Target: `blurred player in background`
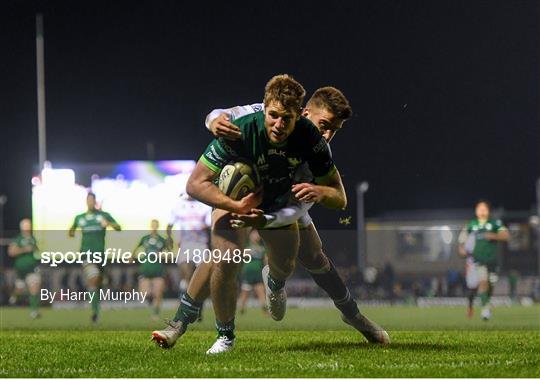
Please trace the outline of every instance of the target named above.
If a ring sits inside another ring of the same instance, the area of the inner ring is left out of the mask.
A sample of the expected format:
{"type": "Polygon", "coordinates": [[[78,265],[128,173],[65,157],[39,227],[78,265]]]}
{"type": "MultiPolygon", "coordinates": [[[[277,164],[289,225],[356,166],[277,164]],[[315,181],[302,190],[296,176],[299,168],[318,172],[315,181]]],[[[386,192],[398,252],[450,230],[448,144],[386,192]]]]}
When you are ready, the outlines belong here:
{"type": "MultiPolygon", "coordinates": [[[[96,194],[89,192],[86,199],[87,205],[87,211],[76,216],[69,230],[68,235],[74,238],[76,229],[80,229],[82,233],[81,245],[80,252],[100,252],[104,255],[105,249],[105,242],[106,230],[109,226],[115,230],[120,231],[121,227],[109,213],[99,210],[96,206],[96,194]]],[[[97,323],[99,318],[99,307],[100,301],[99,294],[99,290],[101,286],[103,266],[91,263],[83,264],[83,270],[86,282],[86,289],[94,295],[91,305],[92,314],[91,319],[93,323],[97,323]]]]}
{"type": "MultiPolygon", "coordinates": [[[[167,227],[167,235],[171,248],[173,243],[172,230],[175,225],[178,229],[178,248],[180,252],[178,265],[181,277],[179,288],[180,293],[178,298],[181,298],[186,291],[189,283],[196,268],[200,262],[198,261],[209,248],[210,236],[211,214],[212,208],[196,200],[187,194],[183,194],[180,198],[171,212],[169,223],[167,227]],[[197,258],[194,255],[199,254],[197,258]]],[[[199,309],[199,314],[198,318],[201,318],[202,309],[199,309]]]]}
{"type": "MultiPolygon", "coordinates": [[[[490,218],[490,212],[491,206],[489,202],[484,199],[476,203],[475,210],[476,218],[470,221],[459,236],[459,251],[460,255],[467,258],[467,271],[466,275],[469,289],[473,288],[477,283],[477,289],[481,302],[482,309],[481,314],[482,319],[488,321],[491,317],[491,313],[490,300],[494,284],[497,280],[497,254],[498,242],[509,240],[509,232],[500,220],[494,220],[490,218]]],[[[472,310],[474,299],[474,293],[469,294],[469,302],[468,315],[472,315],[472,310]]]]}
{"type": "Polygon", "coordinates": [[[39,304],[39,294],[41,283],[41,278],[38,267],[40,261],[35,255],[39,253],[35,238],[32,232],[32,223],[30,219],[25,218],[20,221],[20,233],[14,239],[8,248],[8,256],[15,258],[14,267],[16,273],[15,290],[15,297],[22,296],[27,289],[30,311],[30,317],[33,319],[39,318],[40,314],[38,310],[39,304]]]}
{"type": "Polygon", "coordinates": [[[163,264],[159,259],[154,262],[148,262],[148,254],[154,252],[157,258],[161,257],[161,252],[168,248],[167,240],[158,233],[159,221],[154,218],[151,222],[151,229],[150,233],[142,237],[138,244],[135,248],[133,252],[134,257],[140,259],[138,285],[140,292],[144,292],[148,294],[152,310],[152,320],[158,320],[165,287],[165,281],[164,276],[165,272],[165,268],[163,264]],[[144,254],[140,252],[142,247],[144,254]]]}
{"type": "MultiPolygon", "coordinates": [[[[478,283],[479,285],[478,275],[472,255],[472,250],[466,251],[467,253],[465,256],[465,276],[467,291],[467,300],[468,304],[467,309],[467,317],[472,318],[474,314],[474,301],[478,291],[478,283]]],[[[474,241],[475,236],[471,234],[470,236],[474,241]]],[[[467,246],[467,243],[464,244],[467,246]]]]}
{"type": "Polygon", "coordinates": [[[238,303],[241,314],[245,313],[245,307],[252,289],[254,291],[260,304],[261,309],[265,312],[267,312],[265,301],[265,294],[264,285],[261,272],[265,264],[265,248],[257,231],[252,229],[249,236],[249,242],[246,248],[251,256],[251,261],[243,265],[240,275],[241,286],[241,290],[238,303]]]}

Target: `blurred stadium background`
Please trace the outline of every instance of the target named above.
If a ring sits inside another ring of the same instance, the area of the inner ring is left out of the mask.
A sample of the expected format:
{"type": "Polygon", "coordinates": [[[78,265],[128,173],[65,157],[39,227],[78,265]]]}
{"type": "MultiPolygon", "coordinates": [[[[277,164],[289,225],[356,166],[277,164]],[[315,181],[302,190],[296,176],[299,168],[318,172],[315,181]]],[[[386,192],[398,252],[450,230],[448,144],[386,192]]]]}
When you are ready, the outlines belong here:
{"type": "MultiPolygon", "coordinates": [[[[429,210],[413,210],[398,212],[389,212],[363,220],[362,199],[357,199],[358,214],[339,218],[340,228],[319,230],[325,250],[332,258],[357,299],[365,303],[380,305],[395,304],[418,305],[465,305],[466,288],[464,272],[465,261],[457,254],[458,236],[462,228],[473,215],[473,209],[429,210]],[[351,229],[350,224],[356,218],[356,228],[351,229]]],[[[146,233],[150,219],[157,218],[165,227],[172,208],[185,188],[185,183],[196,162],[186,161],[128,161],[108,164],[72,163],[53,168],[49,162],[41,174],[31,178],[34,233],[41,251],[78,251],[79,239],[67,239],[67,231],[75,215],[85,210],[85,198],[89,187],[94,192],[101,207],[112,214],[123,227],[123,232],[108,231],[107,246],[132,250],[142,235],[146,233]]],[[[538,214],[533,210],[507,210],[501,208],[492,210],[492,217],[503,220],[510,232],[512,240],[499,246],[498,264],[500,277],[494,289],[494,305],[530,304],[540,300],[540,281],[539,272],[540,258],[538,214]]],[[[286,285],[293,306],[330,306],[330,302],[302,268],[298,267],[293,277],[286,285]]],[[[42,287],[52,290],[63,288],[85,290],[81,265],[63,264],[55,269],[41,264],[42,287]]],[[[0,305],[9,306],[15,280],[13,261],[6,253],[6,248],[17,231],[5,231],[1,240],[0,269],[2,273],[0,288],[0,305]]],[[[137,264],[108,264],[106,274],[105,287],[115,290],[130,290],[137,287],[137,264]]],[[[177,265],[167,263],[166,280],[165,307],[175,308],[177,302],[181,278],[177,265]]],[[[363,197],[368,185],[358,185],[358,197],[363,197]]],[[[55,301],[53,307],[72,307],[77,305],[55,301]]]]}

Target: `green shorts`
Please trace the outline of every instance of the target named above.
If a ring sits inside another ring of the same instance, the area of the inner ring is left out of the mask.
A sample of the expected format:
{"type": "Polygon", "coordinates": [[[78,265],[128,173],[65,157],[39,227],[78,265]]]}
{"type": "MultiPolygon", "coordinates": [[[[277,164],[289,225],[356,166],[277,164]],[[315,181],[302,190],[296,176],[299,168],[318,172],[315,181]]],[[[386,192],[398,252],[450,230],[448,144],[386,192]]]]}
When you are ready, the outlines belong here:
{"type": "Polygon", "coordinates": [[[247,284],[252,285],[263,282],[261,271],[253,270],[249,270],[244,272],[243,272],[241,276],[241,282],[247,284]]]}

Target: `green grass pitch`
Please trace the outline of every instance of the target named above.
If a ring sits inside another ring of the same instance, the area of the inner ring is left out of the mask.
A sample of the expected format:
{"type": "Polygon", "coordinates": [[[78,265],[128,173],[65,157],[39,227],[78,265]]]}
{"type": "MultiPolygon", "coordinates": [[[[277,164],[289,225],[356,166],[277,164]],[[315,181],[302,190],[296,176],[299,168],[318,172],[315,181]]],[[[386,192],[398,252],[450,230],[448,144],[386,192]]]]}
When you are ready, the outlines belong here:
{"type": "MultiPolygon", "coordinates": [[[[172,350],[162,350],[149,342],[150,332],[164,324],[149,320],[149,310],[104,310],[99,326],[92,326],[89,321],[89,310],[57,310],[43,309],[43,318],[34,321],[29,319],[27,308],[1,308],[0,313],[0,377],[488,377],[540,377],[540,307],[516,307],[495,307],[493,320],[484,323],[478,316],[471,320],[466,319],[464,308],[454,307],[423,308],[409,307],[367,307],[363,309],[366,315],[382,324],[390,332],[392,344],[384,347],[369,344],[354,330],[342,323],[334,309],[289,309],[283,322],[275,322],[254,309],[237,318],[237,344],[234,351],[218,357],[209,357],[204,354],[215,338],[212,310],[207,310],[204,322],[195,324],[172,350]]],[[[172,316],[173,310],[164,310],[162,316],[172,316]]]]}

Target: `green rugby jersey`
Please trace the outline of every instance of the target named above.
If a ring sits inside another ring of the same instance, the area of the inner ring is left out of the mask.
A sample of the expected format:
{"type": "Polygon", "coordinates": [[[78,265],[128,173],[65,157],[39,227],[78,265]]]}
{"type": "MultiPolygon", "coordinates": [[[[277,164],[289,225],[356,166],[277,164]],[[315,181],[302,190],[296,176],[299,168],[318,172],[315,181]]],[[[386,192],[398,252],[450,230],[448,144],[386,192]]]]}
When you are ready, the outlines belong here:
{"type": "Polygon", "coordinates": [[[497,233],[505,228],[500,220],[495,221],[490,219],[484,223],[480,223],[477,219],[472,219],[467,225],[467,232],[470,234],[474,234],[475,238],[475,244],[472,256],[475,261],[481,264],[495,264],[497,260],[497,241],[489,240],[485,239],[485,233],[497,233]]]}
{"type": "Polygon", "coordinates": [[[74,220],[72,227],[74,229],[78,227],[82,230],[81,252],[85,252],[89,250],[92,252],[104,252],[105,248],[105,243],[106,227],[101,226],[104,219],[110,223],[116,223],[115,219],[108,213],[100,210],[93,210],[95,211],[90,211],[77,215],[74,220]]]}
{"type": "Polygon", "coordinates": [[[277,144],[270,142],[264,123],[265,114],[261,111],[236,119],[235,124],[240,128],[242,137],[238,140],[231,141],[221,138],[212,140],[199,160],[214,172],[219,173],[225,165],[240,158],[246,159],[252,162],[257,168],[261,177],[263,188],[263,203],[258,207],[267,212],[274,211],[285,206],[289,199],[295,171],[302,163],[307,162],[316,180],[320,180],[331,175],[336,171],[328,144],[314,125],[307,119],[302,117],[298,120],[292,133],[283,143],[277,144]]]}
{"type": "Polygon", "coordinates": [[[23,277],[27,274],[32,273],[38,265],[40,261],[34,257],[34,253],[37,249],[36,239],[32,235],[26,236],[22,234],[18,234],[14,239],[13,243],[19,248],[27,247],[28,246],[32,247],[31,249],[24,252],[15,257],[14,268],[18,275],[23,277]]]}
{"type": "MultiPolygon", "coordinates": [[[[164,251],[166,246],[166,239],[159,235],[153,236],[151,233],[142,237],[137,247],[143,247],[145,253],[147,254],[151,252],[159,253],[164,251]]],[[[162,276],[164,271],[164,267],[162,263],[158,262],[153,263],[144,261],[139,267],[140,274],[146,277],[155,277],[162,276]]],[[[146,258],[145,256],[141,255],[140,258],[146,258]]],[[[155,257],[152,257],[152,261],[156,259],[155,257]]]]}

